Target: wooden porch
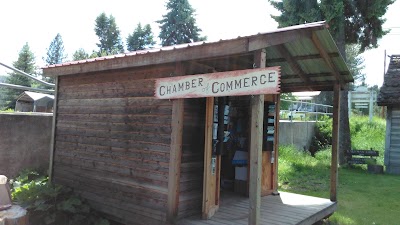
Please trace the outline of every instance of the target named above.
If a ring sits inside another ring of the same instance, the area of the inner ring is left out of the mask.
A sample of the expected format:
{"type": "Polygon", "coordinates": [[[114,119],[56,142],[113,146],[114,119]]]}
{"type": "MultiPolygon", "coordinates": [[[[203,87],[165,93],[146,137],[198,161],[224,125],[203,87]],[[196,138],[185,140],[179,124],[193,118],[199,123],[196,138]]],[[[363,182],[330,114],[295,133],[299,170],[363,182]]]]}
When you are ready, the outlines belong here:
{"type": "MultiPolygon", "coordinates": [[[[280,196],[272,196],[272,195],[261,198],[261,209],[260,224],[276,225],[279,224],[312,224],[330,215],[337,209],[337,202],[332,202],[328,199],[314,197],[296,194],[284,192],[280,192],[280,196]]],[[[202,224],[215,225],[241,224],[245,225],[248,224],[249,208],[249,198],[243,196],[239,196],[232,193],[222,193],[221,198],[221,204],[217,213],[209,220],[203,220],[198,216],[183,219],[177,224],[184,225],[198,225],[202,224]]]]}

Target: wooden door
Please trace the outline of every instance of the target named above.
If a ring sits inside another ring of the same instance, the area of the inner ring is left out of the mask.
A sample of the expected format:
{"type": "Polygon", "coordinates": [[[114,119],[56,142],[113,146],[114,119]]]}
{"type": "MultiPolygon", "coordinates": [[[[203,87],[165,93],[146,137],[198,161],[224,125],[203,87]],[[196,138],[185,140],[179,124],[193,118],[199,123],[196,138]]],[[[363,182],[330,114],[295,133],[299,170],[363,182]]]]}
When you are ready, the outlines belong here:
{"type": "MultiPolygon", "coordinates": [[[[279,104],[280,98],[279,100],[279,95],[265,95],[263,99],[267,102],[274,103],[275,105],[275,112],[273,116],[274,118],[274,140],[272,148],[272,151],[262,151],[262,168],[261,189],[261,195],[264,196],[269,195],[277,191],[277,174],[278,152],[279,120],[279,104]]],[[[268,120],[270,117],[268,110],[265,110],[264,120],[268,120]]],[[[268,104],[265,105],[268,107],[268,104]]]]}
{"type": "Polygon", "coordinates": [[[205,139],[204,164],[203,196],[203,200],[202,215],[203,219],[208,219],[212,217],[217,211],[219,207],[219,193],[220,185],[219,181],[220,173],[220,156],[213,155],[213,128],[214,106],[214,99],[215,98],[211,97],[206,99],[205,139]]]}

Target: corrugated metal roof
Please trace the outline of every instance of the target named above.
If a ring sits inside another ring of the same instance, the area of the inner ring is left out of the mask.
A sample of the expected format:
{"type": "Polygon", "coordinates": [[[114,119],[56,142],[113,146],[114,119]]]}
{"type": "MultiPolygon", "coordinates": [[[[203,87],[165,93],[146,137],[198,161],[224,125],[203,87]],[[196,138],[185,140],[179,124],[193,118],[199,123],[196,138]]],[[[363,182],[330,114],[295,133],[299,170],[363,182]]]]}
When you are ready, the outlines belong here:
{"type": "Polygon", "coordinates": [[[306,28],[318,27],[325,24],[322,20],[321,22],[317,22],[281,28],[271,31],[248,36],[239,37],[231,39],[221,39],[216,42],[210,42],[206,41],[190,43],[180,44],[172,46],[164,46],[166,47],[148,49],[136,51],[126,53],[107,56],[93,58],[76,61],[72,61],[59,64],[50,65],[43,67],[43,69],[55,67],[66,66],[70,65],[81,64],[99,61],[132,56],[161,52],[162,51],[170,51],[192,47],[199,46],[203,46],[208,44],[212,44],[227,41],[237,39],[244,39],[261,35],[263,35],[299,29],[306,28]]]}
{"type": "Polygon", "coordinates": [[[282,91],[321,90],[332,89],[333,82],[348,83],[354,80],[324,22],[312,23],[282,28],[269,32],[231,39],[222,40],[215,42],[198,42],[138,51],[128,53],[64,63],[45,67],[43,71],[45,75],[50,76],[68,75],[130,68],[144,66],[173,63],[180,61],[187,62],[198,62],[210,67],[220,66],[220,72],[236,68],[242,68],[244,65],[234,66],[225,65],[229,62],[231,65],[234,61],[251,62],[249,65],[245,65],[248,70],[252,64],[252,55],[254,51],[261,49],[267,49],[267,66],[281,66],[282,91]],[[241,60],[231,60],[236,58],[241,56],[241,60]],[[221,60],[223,58],[229,60],[221,60]]]}

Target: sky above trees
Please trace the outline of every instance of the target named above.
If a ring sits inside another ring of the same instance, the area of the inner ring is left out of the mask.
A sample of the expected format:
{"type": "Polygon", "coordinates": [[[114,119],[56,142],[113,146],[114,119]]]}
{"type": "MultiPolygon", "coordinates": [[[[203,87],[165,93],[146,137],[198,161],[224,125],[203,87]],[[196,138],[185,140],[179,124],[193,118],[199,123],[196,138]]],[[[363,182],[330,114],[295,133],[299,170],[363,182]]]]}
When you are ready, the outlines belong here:
{"type": "MultiPolygon", "coordinates": [[[[20,0],[16,1],[6,1],[0,9],[0,20],[7,22],[2,24],[0,42],[0,62],[11,65],[18,57],[18,53],[27,41],[36,57],[38,66],[46,65],[42,59],[46,54],[46,50],[57,33],[61,34],[64,42],[65,50],[70,59],[75,51],[82,48],[89,52],[97,49],[98,39],[94,31],[95,19],[100,13],[104,12],[108,15],[112,14],[121,32],[121,37],[125,44],[126,39],[134,30],[139,22],[143,24],[150,24],[156,41],[159,45],[161,41],[157,38],[160,31],[159,26],[156,21],[162,19],[162,15],[166,14],[166,0],[128,1],[117,0],[112,2],[103,0],[99,0],[95,2],[71,0],[61,3],[48,0],[39,1],[20,0]]],[[[275,29],[278,25],[269,15],[279,13],[265,0],[252,0],[242,1],[220,0],[216,1],[206,0],[189,0],[189,2],[196,11],[196,20],[198,27],[202,29],[201,36],[207,36],[209,42],[221,39],[235,38],[239,36],[250,35],[275,29]]],[[[400,26],[397,13],[400,8],[400,1],[396,1],[389,9],[386,15],[387,21],[383,28],[393,27],[392,31],[379,42],[380,46],[378,49],[369,50],[364,53],[366,67],[367,83],[381,85],[383,80],[383,70],[384,48],[390,54],[400,54],[400,26]]],[[[0,74],[5,74],[8,70],[0,67],[0,74]]]]}

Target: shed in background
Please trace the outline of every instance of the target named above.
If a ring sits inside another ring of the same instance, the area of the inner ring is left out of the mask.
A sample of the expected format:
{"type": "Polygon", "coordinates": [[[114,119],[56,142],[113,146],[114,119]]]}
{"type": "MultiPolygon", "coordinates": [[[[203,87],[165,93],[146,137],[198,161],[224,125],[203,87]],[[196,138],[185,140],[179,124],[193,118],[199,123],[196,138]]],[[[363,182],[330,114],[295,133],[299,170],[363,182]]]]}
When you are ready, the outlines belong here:
{"type": "Polygon", "coordinates": [[[53,95],[40,93],[32,92],[28,91],[24,91],[17,99],[15,109],[15,111],[22,112],[53,112],[54,97],[53,95]]]}
{"type": "Polygon", "coordinates": [[[385,155],[385,161],[386,169],[387,173],[396,174],[400,174],[400,90],[400,55],[392,55],[390,61],[389,67],[384,77],[384,82],[381,88],[378,96],[377,103],[380,106],[387,106],[386,125],[385,155]]]}

